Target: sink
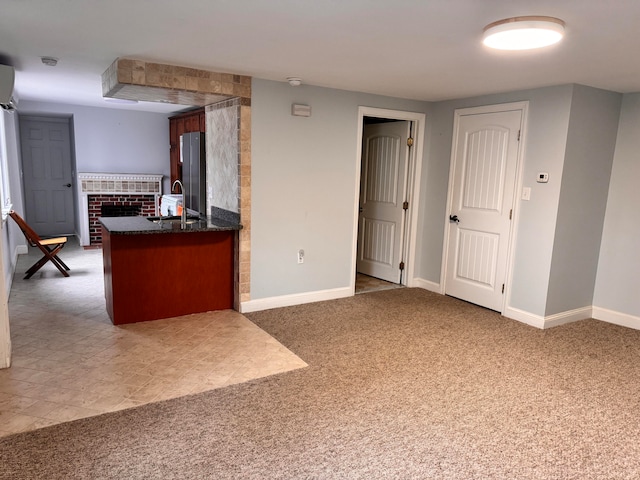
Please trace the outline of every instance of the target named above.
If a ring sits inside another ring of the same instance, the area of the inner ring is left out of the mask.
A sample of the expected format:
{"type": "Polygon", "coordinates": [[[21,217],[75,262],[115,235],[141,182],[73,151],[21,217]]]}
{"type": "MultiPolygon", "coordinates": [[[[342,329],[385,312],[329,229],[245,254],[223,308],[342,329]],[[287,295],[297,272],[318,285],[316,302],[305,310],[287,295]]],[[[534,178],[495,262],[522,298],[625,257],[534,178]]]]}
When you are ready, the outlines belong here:
{"type": "MultiPolygon", "coordinates": [[[[165,216],[167,217],[149,216],[151,217],[146,217],[148,221],[155,223],[159,223],[180,224],[181,222],[181,216],[165,216]]],[[[188,217],[185,222],[185,224],[192,224],[198,222],[199,218],[188,217]]]]}

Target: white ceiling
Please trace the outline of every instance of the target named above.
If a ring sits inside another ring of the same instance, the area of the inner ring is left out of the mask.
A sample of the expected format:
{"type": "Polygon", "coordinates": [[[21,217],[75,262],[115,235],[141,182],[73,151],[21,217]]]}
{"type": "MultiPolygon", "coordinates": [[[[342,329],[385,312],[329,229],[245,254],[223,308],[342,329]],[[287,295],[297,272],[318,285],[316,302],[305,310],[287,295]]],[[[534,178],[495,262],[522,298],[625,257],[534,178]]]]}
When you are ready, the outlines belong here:
{"type": "MultiPolygon", "coordinates": [[[[16,66],[16,89],[20,99],[115,107],[101,100],[101,74],[118,56],[284,81],[289,76],[298,76],[307,84],[421,100],[433,101],[568,83],[577,83],[619,92],[640,92],[640,0],[116,0],[2,0],[0,11],[0,62],[16,66]],[[516,53],[491,51],[481,45],[482,27],[502,18],[528,15],[556,16],[566,21],[566,37],[560,44],[540,50],[516,53]],[[59,57],[59,65],[53,68],[42,65],[40,56],[59,57]]],[[[169,112],[164,104],[140,104],[121,108],[169,112]]]]}

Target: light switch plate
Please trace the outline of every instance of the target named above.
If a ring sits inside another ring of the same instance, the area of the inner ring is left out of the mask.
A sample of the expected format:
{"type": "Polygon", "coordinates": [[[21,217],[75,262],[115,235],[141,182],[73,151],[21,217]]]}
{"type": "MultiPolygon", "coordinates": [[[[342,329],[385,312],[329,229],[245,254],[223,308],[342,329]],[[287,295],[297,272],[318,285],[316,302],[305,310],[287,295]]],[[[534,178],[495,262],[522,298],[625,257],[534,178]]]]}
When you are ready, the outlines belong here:
{"type": "Polygon", "coordinates": [[[531,197],[531,188],[529,187],[524,187],[522,191],[522,200],[529,201],[531,197]]]}

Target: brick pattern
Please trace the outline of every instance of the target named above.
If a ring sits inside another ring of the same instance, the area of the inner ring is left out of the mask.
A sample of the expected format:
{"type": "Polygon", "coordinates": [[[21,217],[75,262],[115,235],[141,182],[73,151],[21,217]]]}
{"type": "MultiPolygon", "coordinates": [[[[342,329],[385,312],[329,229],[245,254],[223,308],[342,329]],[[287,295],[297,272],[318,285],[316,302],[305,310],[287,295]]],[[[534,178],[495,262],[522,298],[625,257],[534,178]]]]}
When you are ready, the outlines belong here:
{"type": "Polygon", "coordinates": [[[156,209],[155,203],[153,195],[145,195],[141,194],[131,195],[124,194],[118,195],[113,195],[106,194],[102,195],[88,195],[89,217],[90,246],[98,246],[102,244],[101,227],[99,220],[102,205],[123,206],[140,206],[140,216],[150,216],[155,215],[156,209]]]}

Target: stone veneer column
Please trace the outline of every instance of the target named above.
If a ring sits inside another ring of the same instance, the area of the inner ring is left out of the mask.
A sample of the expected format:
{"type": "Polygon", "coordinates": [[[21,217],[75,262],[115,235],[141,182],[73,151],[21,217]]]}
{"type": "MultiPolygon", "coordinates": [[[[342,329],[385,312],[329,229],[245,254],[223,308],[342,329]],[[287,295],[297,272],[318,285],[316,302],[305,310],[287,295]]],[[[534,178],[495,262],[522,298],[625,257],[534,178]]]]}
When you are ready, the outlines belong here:
{"type": "Polygon", "coordinates": [[[238,256],[239,286],[239,301],[243,302],[251,300],[250,291],[251,244],[250,240],[251,236],[251,105],[243,103],[240,108],[240,159],[239,166],[240,200],[240,207],[241,223],[244,228],[240,231],[239,252],[238,256]]]}
{"type": "Polygon", "coordinates": [[[207,163],[220,177],[215,179],[214,188],[215,192],[208,192],[208,203],[215,207],[233,211],[240,214],[240,222],[244,228],[239,233],[235,262],[235,308],[239,310],[240,303],[250,300],[250,286],[251,186],[251,108],[249,99],[236,97],[206,107],[207,123],[207,163]],[[230,138],[233,143],[227,143],[230,138]],[[235,162],[232,168],[231,161],[235,162]]]}

